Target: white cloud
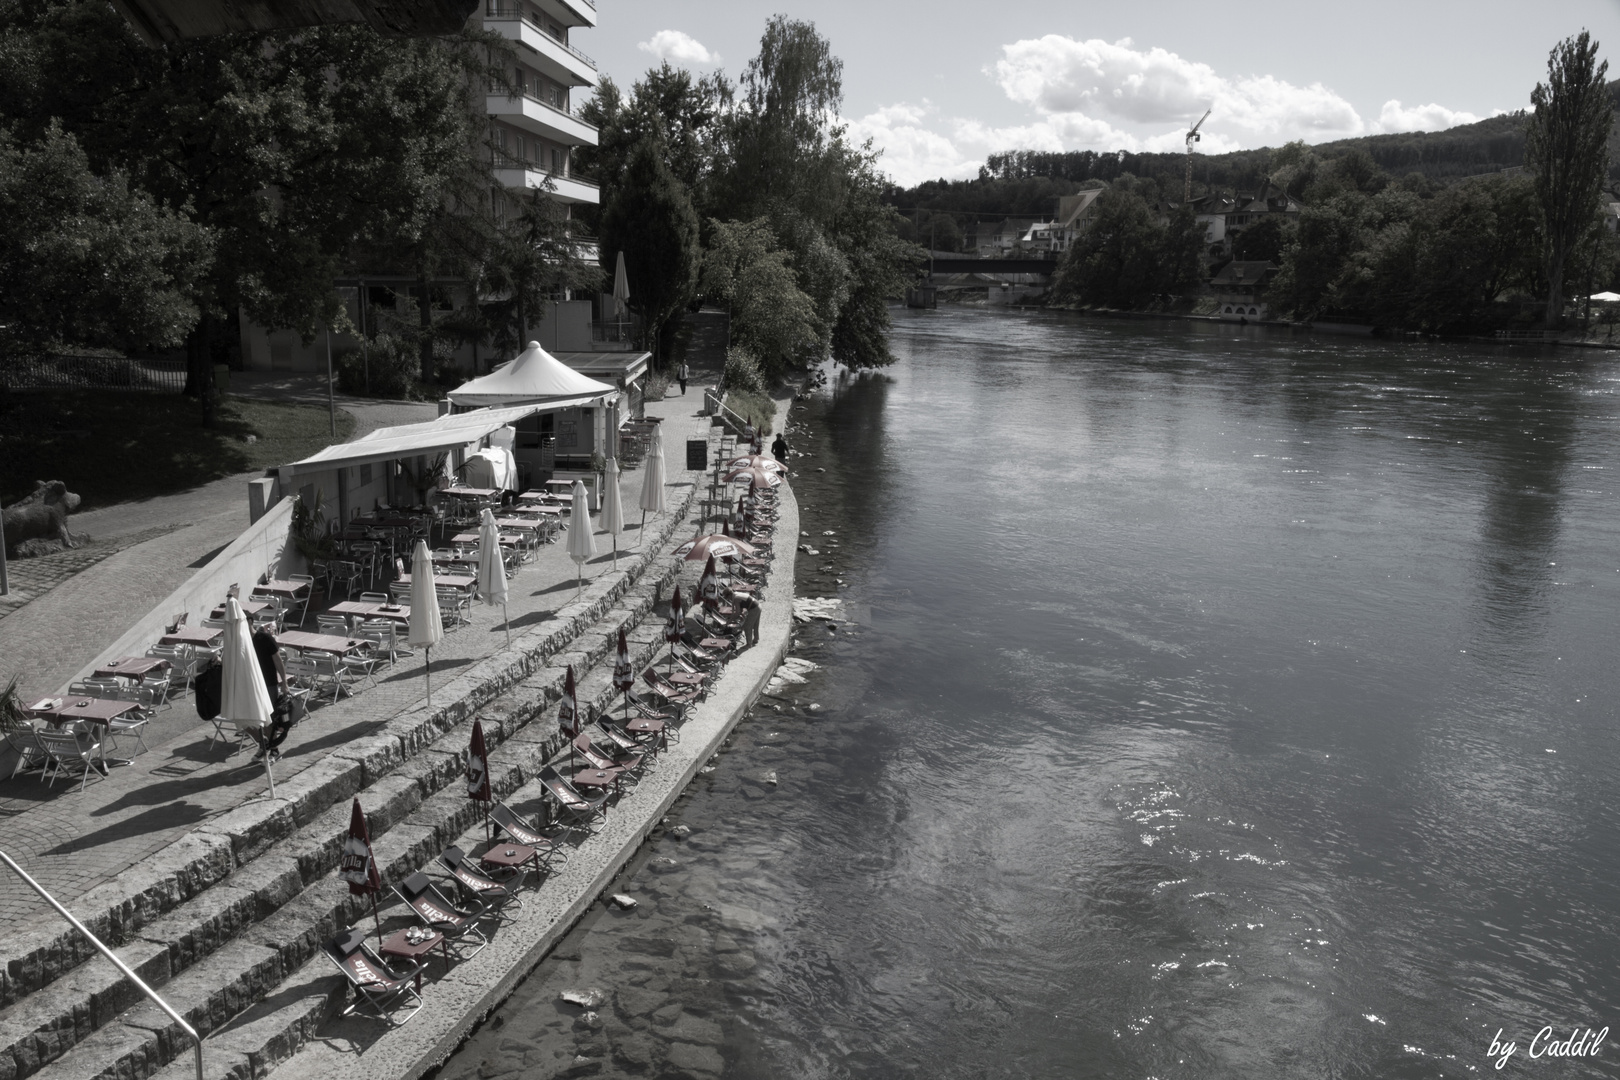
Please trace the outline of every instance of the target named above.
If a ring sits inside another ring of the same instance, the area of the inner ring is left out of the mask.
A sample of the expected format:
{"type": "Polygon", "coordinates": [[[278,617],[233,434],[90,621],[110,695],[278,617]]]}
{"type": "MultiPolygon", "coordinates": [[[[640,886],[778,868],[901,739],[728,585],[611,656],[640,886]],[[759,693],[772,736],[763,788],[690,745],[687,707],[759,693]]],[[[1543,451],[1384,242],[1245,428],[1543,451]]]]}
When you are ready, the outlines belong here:
{"type": "Polygon", "coordinates": [[[1399,100],[1392,99],[1384,103],[1377,126],[1384,132],[1436,131],[1459,125],[1477,122],[1482,118],[1469,112],[1455,111],[1434,103],[1409,108],[1403,107],[1399,100]]]}
{"type": "Polygon", "coordinates": [[[647,41],[638,43],[637,48],[662,60],[670,61],[677,65],[692,64],[706,65],[721,63],[720,55],[707,49],[704,45],[689,35],[679,30],[665,29],[657,32],[647,41]]]}
{"type": "Polygon", "coordinates": [[[1268,75],[1233,78],[1220,75],[1211,67],[1156,47],[1145,51],[1133,48],[1128,38],[1111,44],[1097,39],[1081,41],[1056,34],[1006,45],[993,75],[1010,99],[1032,107],[1037,113],[1085,130],[1073,117],[1092,122],[1105,118],[1140,126],[1176,125],[1175,131],[1161,132],[1159,142],[1172,142],[1207,109],[1214,110],[1207,126],[1211,132],[1227,134],[1248,143],[1354,136],[1369,129],[1350,102],[1318,83],[1300,87],[1268,75]]]}
{"type": "Polygon", "coordinates": [[[1230,76],[1161,48],[1137,49],[1128,38],[1112,43],[1051,35],[1002,46],[1003,57],[987,71],[1011,101],[1025,106],[1031,114],[1025,124],[997,128],[969,118],[940,116],[932,104],[897,103],[847,123],[856,141],[870,137],[883,154],[878,165],[899,183],[908,186],[930,178],[971,178],[988,153],[1012,149],[1176,152],[1183,148],[1186,129],[1208,109],[1213,111],[1201,130],[1200,152],[1212,154],[1302,139],[1311,142],[1385,132],[1438,130],[1479,119],[1475,115],[1432,104],[1405,109],[1396,99],[1386,102],[1377,120],[1364,119],[1350,102],[1319,82],[1300,87],[1271,75],[1230,76]]]}

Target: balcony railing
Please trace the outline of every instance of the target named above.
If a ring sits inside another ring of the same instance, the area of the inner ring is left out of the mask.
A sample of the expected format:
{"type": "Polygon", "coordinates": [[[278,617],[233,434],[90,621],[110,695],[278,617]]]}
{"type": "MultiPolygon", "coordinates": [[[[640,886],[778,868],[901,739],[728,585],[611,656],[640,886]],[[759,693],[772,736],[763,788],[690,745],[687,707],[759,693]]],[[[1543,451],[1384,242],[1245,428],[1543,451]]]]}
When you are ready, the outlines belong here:
{"type": "Polygon", "coordinates": [[[486,8],[486,18],[497,20],[520,20],[546,36],[559,46],[585,63],[595,71],[598,67],[597,62],[568,42],[559,38],[529,12],[521,8],[507,5],[491,4],[486,8]]]}
{"type": "Polygon", "coordinates": [[[503,150],[493,149],[493,164],[496,169],[518,169],[546,174],[550,178],[569,181],[599,188],[599,184],[592,177],[580,170],[569,168],[560,173],[543,167],[540,163],[517,157],[503,150]]]}

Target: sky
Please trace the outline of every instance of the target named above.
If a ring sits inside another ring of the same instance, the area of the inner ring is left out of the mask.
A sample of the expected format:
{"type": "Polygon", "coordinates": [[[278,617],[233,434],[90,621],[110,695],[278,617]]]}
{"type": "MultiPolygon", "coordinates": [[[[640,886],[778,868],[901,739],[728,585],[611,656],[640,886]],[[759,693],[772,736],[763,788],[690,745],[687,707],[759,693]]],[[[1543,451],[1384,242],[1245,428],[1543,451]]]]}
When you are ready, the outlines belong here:
{"type": "Polygon", "coordinates": [[[1014,4],[772,0],[597,0],[599,27],[574,31],[571,40],[623,86],[663,59],[701,74],[721,69],[734,80],[754,55],[767,17],[779,13],[814,22],[844,64],[843,118],[858,138],[872,138],[882,170],[907,187],[928,178],[972,178],[987,154],[1003,150],[1179,150],[1188,127],[1210,108],[1198,149],[1205,153],[1387,132],[1439,129],[1526,107],[1532,87],[1545,76],[1548,52],[1560,40],[1584,30],[1620,51],[1620,0],[1562,0],[1515,4],[1493,0],[1362,0],[1358,3],[1229,5],[1148,0],[1021,0],[1014,4]]]}

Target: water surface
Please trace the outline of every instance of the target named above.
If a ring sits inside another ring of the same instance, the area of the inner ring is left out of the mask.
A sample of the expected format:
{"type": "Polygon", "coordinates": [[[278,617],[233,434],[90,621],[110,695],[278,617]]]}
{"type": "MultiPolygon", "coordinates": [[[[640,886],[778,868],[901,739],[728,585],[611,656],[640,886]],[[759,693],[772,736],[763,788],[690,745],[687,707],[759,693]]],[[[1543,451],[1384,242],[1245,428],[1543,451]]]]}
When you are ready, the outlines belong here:
{"type": "Polygon", "coordinates": [[[1521,1047],[1503,1075],[1617,1076],[1618,1037],[1589,1062],[1527,1061],[1532,1035],[1620,1022],[1617,952],[1616,613],[1620,370],[1606,355],[1329,338],[1227,327],[947,310],[898,316],[895,366],[880,376],[841,380],[792,414],[803,519],[800,594],[843,596],[853,626],[804,630],[793,651],[825,666],[807,684],[755,713],[669,821],[692,835],[660,834],[616,887],[643,901],[633,913],[593,912],[443,1075],[718,1075],[730,1077],[1463,1077],[1495,1072],[1486,1052],[1499,1028],[1521,1047]],[[555,1000],[560,988],[591,984],[611,993],[594,1026],[555,1000]]]}

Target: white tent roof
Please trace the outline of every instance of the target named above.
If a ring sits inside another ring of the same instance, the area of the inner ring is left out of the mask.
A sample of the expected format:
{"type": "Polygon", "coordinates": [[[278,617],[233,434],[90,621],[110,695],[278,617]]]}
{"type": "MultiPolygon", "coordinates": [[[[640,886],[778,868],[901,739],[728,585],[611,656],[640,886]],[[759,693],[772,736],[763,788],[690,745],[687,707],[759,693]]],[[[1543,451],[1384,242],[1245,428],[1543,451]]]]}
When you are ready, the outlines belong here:
{"type": "Polygon", "coordinates": [[[486,375],[469,381],[447,395],[458,406],[480,406],[535,402],[550,403],[557,399],[616,394],[616,387],[584,376],[550,355],[536,341],[531,341],[526,349],[511,362],[486,375]]]}
{"type": "Polygon", "coordinates": [[[377,429],[351,442],[330,446],[303,460],[281,467],[278,471],[283,479],[302,474],[435,453],[469,444],[532,413],[593,402],[599,395],[504,408],[488,408],[443,416],[431,421],[377,429]]]}

